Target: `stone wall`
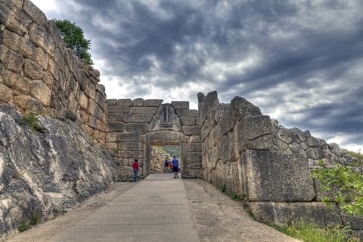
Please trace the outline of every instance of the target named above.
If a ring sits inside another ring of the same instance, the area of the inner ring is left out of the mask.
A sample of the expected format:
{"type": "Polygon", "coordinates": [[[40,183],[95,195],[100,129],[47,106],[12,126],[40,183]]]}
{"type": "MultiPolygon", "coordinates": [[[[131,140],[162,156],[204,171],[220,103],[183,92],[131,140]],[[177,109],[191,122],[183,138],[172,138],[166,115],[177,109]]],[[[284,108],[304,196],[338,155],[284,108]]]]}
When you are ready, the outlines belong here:
{"type": "Polygon", "coordinates": [[[180,145],[181,149],[181,155],[180,160],[183,177],[197,177],[200,175],[201,161],[201,150],[199,129],[197,125],[198,110],[189,110],[189,102],[179,101],[175,101],[170,104],[162,104],[162,100],[156,99],[145,100],[141,98],[133,99],[110,99],[106,101],[108,113],[106,135],[106,146],[113,156],[116,163],[121,177],[132,176],[132,170],[131,166],[134,159],[138,159],[140,167],[140,175],[145,176],[150,173],[151,165],[151,157],[152,145],[180,145]]]}
{"type": "Polygon", "coordinates": [[[100,142],[104,142],[105,138],[106,116],[106,96],[104,87],[99,84],[100,73],[91,66],[86,65],[75,56],[70,49],[67,49],[58,29],[52,22],[47,20],[46,16],[30,0],[2,0],[0,6],[0,102],[14,104],[21,113],[32,112],[54,116],[59,116],[75,114],[82,122],[82,126],[86,131],[100,142]]]}
{"type": "Polygon", "coordinates": [[[39,116],[37,129],[33,130],[27,123],[23,121],[22,116],[13,105],[5,104],[0,104],[0,240],[4,238],[17,233],[19,226],[31,223],[35,218],[40,222],[52,219],[72,209],[88,198],[104,190],[115,181],[116,176],[114,163],[109,153],[85,133],[78,123],[68,119],[63,120],[50,118],[49,116],[39,116]]]}
{"type": "Polygon", "coordinates": [[[349,226],[354,229],[363,229],[363,220],[355,219],[342,213],[335,204],[330,210],[322,201],[323,196],[319,188],[319,184],[311,177],[311,170],[316,168],[319,160],[323,160],[327,164],[348,164],[352,158],[340,150],[339,146],[335,144],[327,144],[324,140],[313,137],[309,131],[302,131],[296,128],[287,129],[278,124],[278,122],[261,113],[260,109],[241,97],[235,97],[230,104],[219,103],[217,92],[211,92],[206,97],[203,93],[198,93],[199,105],[199,126],[201,131],[202,151],[202,174],[204,179],[221,189],[225,189],[228,193],[241,195],[245,197],[249,207],[257,219],[282,224],[296,222],[300,219],[311,220],[318,224],[345,226],[349,226]]]}

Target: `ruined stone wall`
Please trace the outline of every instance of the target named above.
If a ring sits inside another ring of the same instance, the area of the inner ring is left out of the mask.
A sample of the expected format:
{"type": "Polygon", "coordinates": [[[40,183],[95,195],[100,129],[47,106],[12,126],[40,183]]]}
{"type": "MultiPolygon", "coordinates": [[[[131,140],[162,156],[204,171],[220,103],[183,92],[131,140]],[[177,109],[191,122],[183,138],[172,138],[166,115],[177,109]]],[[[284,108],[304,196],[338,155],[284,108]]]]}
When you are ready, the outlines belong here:
{"type": "Polygon", "coordinates": [[[241,97],[235,97],[230,104],[219,103],[216,91],[205,96],[198,93],[200,114],[199,119],[199,126],[201,130],[202,148],[202,174],[204,179],[212,183],[217,187],[233,194],[238,194],[245,197],[249,207],[256,217],[258,219],[279,224],[286,224],[304,219],[325,225],[349,226],[354,230],[361,232],[363,221],[343,214],[334,203],[331,210],[322,202],[323,195],[317,181],[312,179],[311,170],[316,168],[319,160],[323,160],[326,164],[331,165],[339,163],[346,164],[350,162],[351,158],[340,150],[339,146],[335,144],[327,144],[324,140],[313,137],[309,131],[302,131],[296,128],[287,129],[278,124],[278,122],[261,113],[260,109],[241,97]]]}
{"type": "Polygon", "coordinates": [[[106,96],[104,87],[98,83],[100,74],[98,70],[94,70],[92,66],[86,65],[75,56],[70,49],[67,49],[58,29],[52,22],[48,21],[45,15],[30,0],[5,0],[0,2],[0,102],[14,104],[20,112],[25,113],[30,111],[51,116],[59,116],[75,114],[81,120],[83,128],[92,136],[100,142],[104,142],[105,138],[106,110],[105,100],[106,96]]]}
{"type": "Polygon", "coordinates": [[[140,175],[144,176],[150,173],[150,168],[152,145],[180,145],[181,149],[181,154],[180,161],[182,169],[182,173],[184,177],[196,177],[200,175],[201,161],[201,150],[199,129],[197,125],[198,110],[189,110],[189,102],[175,101],[170,104],[162,104],[162,100],[156,99],[146,100],[139,98],[133,100],[129,99],[110,99],[106,101],[108,113],[106,135],[106,146],[112,155],[118,167],[119,173],[121,177],[133,176],[131,165],[134,159],[138,159],[140,167],[140,175]]]}

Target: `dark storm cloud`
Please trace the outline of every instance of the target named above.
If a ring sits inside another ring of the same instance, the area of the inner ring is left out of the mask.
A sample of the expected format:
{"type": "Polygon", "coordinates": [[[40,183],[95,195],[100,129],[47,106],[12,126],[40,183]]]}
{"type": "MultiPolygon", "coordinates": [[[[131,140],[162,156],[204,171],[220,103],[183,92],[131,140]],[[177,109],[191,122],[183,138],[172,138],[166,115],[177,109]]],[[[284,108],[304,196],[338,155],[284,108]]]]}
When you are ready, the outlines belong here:
{"type": "Polygon", "coordinates": [[[360,100],[362,96],[363,36],[363,3],[359,0],[342,1],[338,0],[314,1],[282,1],[278,0],[252,1],[237,0],[231,1],[173,1],[169,0],[159,1],[115,1],[83,0],[73,1],[67,0],[60,4],[61,14],[58,18],[71,20],[81,27],[91,42],[91,49],[94,62],[102,61],[101,77],[112,76],[110,83],[115,82],[132,98],[151,94],[153,87],[171,94],[177,88],[185,92],[190,101],[197,102],[197,93],[217,90],[221,102],[228,103],[235,96],[244,97],[259,105],[262,110],[269,110],[268,114],[272,116],[277,115],[279,122],[288,127],[300,127],[321,133],[332,139],[336,133],[342,133],[347,136],[346,142],[363,144],[363,104],[360,100]]]}

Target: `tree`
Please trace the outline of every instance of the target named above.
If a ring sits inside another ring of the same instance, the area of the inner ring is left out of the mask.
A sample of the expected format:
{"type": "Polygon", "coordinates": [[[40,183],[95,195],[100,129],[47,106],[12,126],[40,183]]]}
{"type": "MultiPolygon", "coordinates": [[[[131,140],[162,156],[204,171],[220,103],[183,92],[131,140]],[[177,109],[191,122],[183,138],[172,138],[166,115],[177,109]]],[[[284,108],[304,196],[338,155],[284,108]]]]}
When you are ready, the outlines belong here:
{"type": "Polygon", "coordinates": [[[70,48],[74,53],[77,57],[85,61],[86,64],[92,65],[93,63],[92,59],[91,58],[91,54],[87,52],[90,49],[91,41],[84,38],[83,31],[80,27],[79,27],[67,20],[62,20],[52,19],[52,20],[56,25],[59,29],[61,33],[61,35],[66,44],[67,48],[70,48]]]}

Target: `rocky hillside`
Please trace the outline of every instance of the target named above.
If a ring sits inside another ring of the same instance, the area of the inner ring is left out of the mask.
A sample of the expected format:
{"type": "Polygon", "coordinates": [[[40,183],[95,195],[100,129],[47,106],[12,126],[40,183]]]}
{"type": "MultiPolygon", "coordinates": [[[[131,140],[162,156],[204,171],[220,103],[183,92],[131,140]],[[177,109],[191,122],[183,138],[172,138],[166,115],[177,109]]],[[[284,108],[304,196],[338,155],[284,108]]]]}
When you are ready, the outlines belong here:
{"type": "Polygon", "coordinates": [[[29,116],[25,119],[13,106],[1,104],[0,109],[0,207],[0,229],[1,239],[13,233],[17,233],[18,226],[48,219],[65,212],[87,198],[103,190],[115,181],[115,165],[108,152],[97,144],[94,140],[85,134],[75,116],[65,115],[69,118],[54,118],[39,116],[29,116]]]}

